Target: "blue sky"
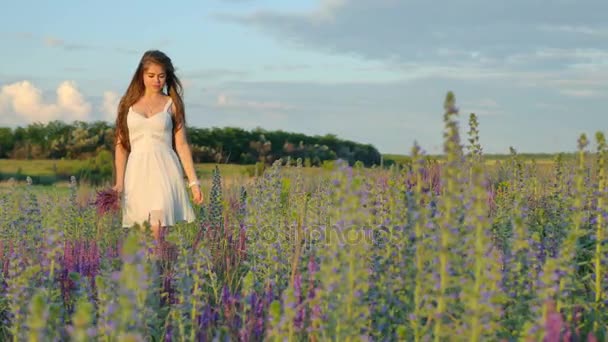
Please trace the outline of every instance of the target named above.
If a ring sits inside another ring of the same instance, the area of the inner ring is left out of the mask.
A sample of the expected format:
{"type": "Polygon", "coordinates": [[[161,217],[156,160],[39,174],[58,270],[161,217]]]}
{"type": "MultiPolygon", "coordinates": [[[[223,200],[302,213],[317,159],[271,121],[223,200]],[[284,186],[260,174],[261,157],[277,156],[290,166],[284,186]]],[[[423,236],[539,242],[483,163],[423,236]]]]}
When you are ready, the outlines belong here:
{"type": "Polygon", "coordinates": [[[466,133],[469,113],[474,111],[480,119],[480,139],[486,153],[508,153],[509,145],[521,152],[574,151],[579,133],[593,135],[599,130],[607,134],[608,46],[607,2],[598,0],[515,0],[507,2],[472,0],[443,1],[379,0],[290,0],[118,1],[41,1],[22,0],[3,3],[0,15],[0,42],[2,46],[0,77],[0,126],[12,127],[51,120],[114,120],[116,105],[127,85],[144,50],[159,49],[170,55],[185,86],[186,116],[190,126],[280,129],[314,135],[332,133],[346,139],[372,144],[384,153],[408,154],[415,139],[429,153],[441,152],[443,104],[446,91],[454,91],[461,114],[461,129],[466,133]]]}

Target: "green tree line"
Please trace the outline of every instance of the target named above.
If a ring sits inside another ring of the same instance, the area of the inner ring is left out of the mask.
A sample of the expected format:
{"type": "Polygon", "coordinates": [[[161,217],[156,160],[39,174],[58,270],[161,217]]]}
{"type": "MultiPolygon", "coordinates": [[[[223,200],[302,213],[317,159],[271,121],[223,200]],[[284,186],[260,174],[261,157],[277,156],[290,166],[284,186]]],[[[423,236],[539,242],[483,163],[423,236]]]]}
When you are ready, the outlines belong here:
{"type": "MultiPolygon", "coordinates": [[[[217,128],[202,128],[188,127],[187,131],[194,161],[198,163],[211,162],[217,163],[254,164],[260,162],[269,164],[279,159],[295,161],[299,158],[310,161],[310,165],[318,166],[327,160],[343,159],[348,161],[351,165],[358,161],[367,166],[380,165],[381,155],[374,146],[341,139],[331,133],[321,136],[311,136],[299,133],[286,132],[281,130],[270,131],[259,128],[248,130],[233,127],[217,128]]],[[[104,121],[90,122],[75,121],[70,124],[60,121],[52,121],[46,124],[36,123],[14,128],[0,127],[0,158],[21,159],[88,159],[96,156],[102,151],[113,152],[114,126],[104,121]]]]}

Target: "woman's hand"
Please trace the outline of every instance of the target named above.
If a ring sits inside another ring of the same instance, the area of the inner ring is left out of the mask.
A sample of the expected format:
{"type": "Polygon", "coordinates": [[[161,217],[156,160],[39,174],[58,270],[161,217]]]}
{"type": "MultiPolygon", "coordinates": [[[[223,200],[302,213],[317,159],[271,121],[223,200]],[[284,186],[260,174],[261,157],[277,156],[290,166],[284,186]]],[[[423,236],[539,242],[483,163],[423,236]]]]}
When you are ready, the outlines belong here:
{"type": "Polygon", "coordinates": [[[119,193],[122,193],[124,189],[122,184],[117,184],[112,187],[113,190],[119,193]]]}
{"type": "Polygon", "coordinates": [[[191,186],[191,189],[194,201],[197,205],[201,205],[203,202],[203,195],[201,191],[200,187],[198,184],[191,186]]]}

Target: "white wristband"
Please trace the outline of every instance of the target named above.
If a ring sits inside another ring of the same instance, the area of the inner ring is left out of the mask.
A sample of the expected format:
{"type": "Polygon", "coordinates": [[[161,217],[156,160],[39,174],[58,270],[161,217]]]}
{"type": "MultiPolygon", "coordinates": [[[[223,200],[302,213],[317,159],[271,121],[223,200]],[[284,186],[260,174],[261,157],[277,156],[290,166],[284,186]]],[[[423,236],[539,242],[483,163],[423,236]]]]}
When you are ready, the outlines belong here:
{"type": "Polygon", "coordinates": [[[199,180],[195,180],[191,182],[188,185],[188,187],[191,187],[195,185],[200,185],[200,181],[199,180]]]}

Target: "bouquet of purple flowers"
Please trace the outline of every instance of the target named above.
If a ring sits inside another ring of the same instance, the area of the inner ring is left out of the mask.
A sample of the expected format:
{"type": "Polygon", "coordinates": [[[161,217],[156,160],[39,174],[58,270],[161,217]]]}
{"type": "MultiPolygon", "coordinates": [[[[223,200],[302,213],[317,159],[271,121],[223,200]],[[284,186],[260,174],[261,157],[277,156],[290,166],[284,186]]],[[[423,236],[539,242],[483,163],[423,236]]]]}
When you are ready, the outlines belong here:
{"type": "Polygon", "coordinates": [[[94,204],[96,208],[99,215],[104,215],[110,213],[117,213],[120,209],[120,196],[118,192],[111,188],[107,188],[97,192],[94,204]]]}

